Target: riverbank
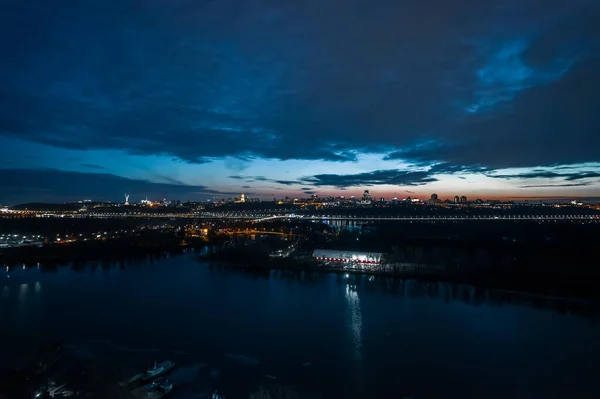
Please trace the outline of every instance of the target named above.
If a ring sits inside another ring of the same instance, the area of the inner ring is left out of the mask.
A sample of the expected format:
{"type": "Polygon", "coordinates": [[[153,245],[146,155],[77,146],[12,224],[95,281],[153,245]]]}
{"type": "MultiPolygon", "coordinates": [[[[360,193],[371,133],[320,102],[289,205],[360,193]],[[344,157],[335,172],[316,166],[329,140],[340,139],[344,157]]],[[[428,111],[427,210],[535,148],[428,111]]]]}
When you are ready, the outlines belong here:
{"type": "Polygon", "coordinates": [[[182,253],[187,249],[197,249],[205,246],[206,242],[201,239],[183,239],[175,234],[159,233],[148,233],[132,237],[113,239],[108,240],[80,241],[62,244],[56,243],[39,246],[28,246],[9,248],[3,248],[0,252],[0,263],[9,266],[25,264],[26,265],[35,265],[40,264],[46,267],[68,264],[82,264],[89,261],[115,261],[140,259],[150,256],[158,256],[165,253],[182,253]]]}

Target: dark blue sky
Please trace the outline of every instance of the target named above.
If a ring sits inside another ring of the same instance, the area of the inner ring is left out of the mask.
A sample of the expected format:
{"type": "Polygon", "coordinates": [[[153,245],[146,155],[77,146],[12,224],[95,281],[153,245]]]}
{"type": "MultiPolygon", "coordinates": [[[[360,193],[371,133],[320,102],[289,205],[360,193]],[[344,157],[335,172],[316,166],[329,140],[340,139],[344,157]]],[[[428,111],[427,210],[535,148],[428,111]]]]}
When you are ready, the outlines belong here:
{"type": "Polygon", "coordinates": [[[62,1],[6,0],[0,18],[0,202],[122,199],[123,192],[130,192],[134,201],[145,195],[186,200],[228,196],[245,192],[253,196],[300,196],[311,192],[357,194],[366,187],[378,196],[466,195],[480,197],[600,196],[600,1],[590,0],[321,1],[201,0],[62,1]]]}

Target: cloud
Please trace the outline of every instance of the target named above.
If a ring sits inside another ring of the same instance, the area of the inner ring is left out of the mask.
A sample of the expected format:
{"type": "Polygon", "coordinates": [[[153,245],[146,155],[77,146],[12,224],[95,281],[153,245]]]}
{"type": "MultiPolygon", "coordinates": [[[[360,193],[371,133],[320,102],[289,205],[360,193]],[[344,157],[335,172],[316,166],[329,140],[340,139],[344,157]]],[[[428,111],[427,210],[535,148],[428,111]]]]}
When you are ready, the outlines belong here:
{"type": "Polygon", "coordinates": [[[559,173],[551,171],[541,170],[536,170],[527,173],[511,174],[488,174],[489,177],[505,179],[563,179],[566,181],[575,181],[584,179],[595,178],[600,177],[600,172],[590,171],[577,172],[565,173],[559,173]]]}
{"type": "MultiPolygon", "coordinates": [[[[600,64],[592,58],[599,48],[597,16],[600,5],[596,0],[510,0],[493,4],[476,0],[402,2],[383,0],[375,7],[360,0],[341,13],[339,3],[319,0],[264,2],[176,2],[149,0],[138,4],[84,1],[63,5],[41,1],[35,11],[17,1],[4,5],[0,20],[0,103],[0,135],[73,149],[116,149],[143,155],[163,154],[195,164],[228,157],[225,168],[242,171],[253,158],[299,159],[356,162],[361,152],[390,153],[387,157],[430,165],[438,162],[489,169],[575,163],[600,159],[599,117],[600,64]]],[[[357,180],[341,175],[318,175],[329,183],[391,182],[418,184],[429,182],[416,175],[380,174],[380,178],[360,175],[357,180]]]]}
{"type": "Polygon", "coordinates": [[[286,185],[292,185],[300,183],[296,180],[268,180],[274,182],[275,182],[279,184],[286,185]]]}
{"type": "Polygon", "coordinates": [[[232,176],[228,176],[229,178],[237,180],[242,180],[248,182],[266,182],[275,183],[283,185],[295,185],[301,183],[297,180],[284,180],[274,179],[268,178],[264,176],[246,176],[234,175],[232,176]]]}
{"type": "Polygon", "coordinates": [[[566,177],[565,176],[565,180],[570,181],[585,179],[592,178],[600,177],[600,173],[598,172],[581,172],[583,173],[576,174],[572,174],[566,177]]]}
{"type": "Polygon", "coordinates": [[[97,165],[93,164],[87,164],[85,163],[80,165],[86,168],[94,169],[98,170],[109,171],[108,169],[102,166],[97,165]]]}
{"type": "Polygon", "coordinates": [[[592,183],[567,183],[563,184],[548,184],[532,185],[528,185],[518,186],[521,188],[539,188],[560,187],[574,187],[587,186],[591,184],[592,183]]]}
{"type": "Polygon", "coordinates": [[[363,173],[343,175],[335,174],[321,174],[303,178],[303,182],[311,184],[318,187],[322,186],[343,187],[360,186],[383,185],[392,185],[415,186],[422,185],[432,182],[437,181],[429,172],[419,171],[387,170],[378,170],[376,171],[363,173]]]}
{"type": "Polygon", "coordinates": [[[129,179],[109,174],[69,172],[47,169],[40,170],[28,169],[0,169],[0,203],[13,203],[35,201],[74,201],[89,198],[96,200],[122,200],[124,193],[130,194],[132,200],[136,202],[136,198],[143,198],[147,195],[151,198],[161,198],[165,197],[185,200],[189,199],[198,200],[214,194],[228,194],[216,191],[203,186],[195,186],[160,183],[153,183],[142,180],[129,179]]]}

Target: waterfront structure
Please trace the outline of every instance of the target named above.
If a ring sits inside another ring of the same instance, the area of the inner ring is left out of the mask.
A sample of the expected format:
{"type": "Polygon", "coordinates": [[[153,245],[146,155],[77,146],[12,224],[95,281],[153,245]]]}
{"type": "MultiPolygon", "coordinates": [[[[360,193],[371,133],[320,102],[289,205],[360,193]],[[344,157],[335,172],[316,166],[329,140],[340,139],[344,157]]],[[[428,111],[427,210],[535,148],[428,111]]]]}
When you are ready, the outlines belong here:
{"type": "Polygon", "coordinates": [[[343,250],[337,250],[315,249],[312,255],[313,259],[321,261],[352,263],[377,265],[381,263],[382,257],[382,253],[372,252],[353,251],[343,250]]]}

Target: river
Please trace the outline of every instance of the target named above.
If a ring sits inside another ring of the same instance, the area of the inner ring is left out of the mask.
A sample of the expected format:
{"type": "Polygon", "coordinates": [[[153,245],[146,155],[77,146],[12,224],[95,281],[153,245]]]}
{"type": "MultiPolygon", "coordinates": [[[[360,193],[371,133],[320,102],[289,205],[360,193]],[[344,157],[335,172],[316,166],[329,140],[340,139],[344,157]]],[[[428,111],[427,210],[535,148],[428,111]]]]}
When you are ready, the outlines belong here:
{"type": "Polygon", "coordinates": [[[521,299],[507,303],[495,294],[468,287],[337,274],[292,274],[276,271],[259,276],[197,262],[193,256],[184,255],[149,261],[101,267],[92,264],[78,271],[66,266],[49,273],[37,268],[15,268],[1,277],[0,288],[0,359],[7,361],[51,338],[67,342],[106,342],[130,352],[172,351],[179,358],[188,388],[174,392],[174,398],[192,397],[206,386],[194,388],[192,379],[205,377],[231,399],[246,398],[248,390],[272,380],[266,374],[312,398],[497,398],[600,397],[597,374],[600,351],[600,324],[596,318],[558,309],[554,306],[538,306],[541,301],[521,299]]]}

